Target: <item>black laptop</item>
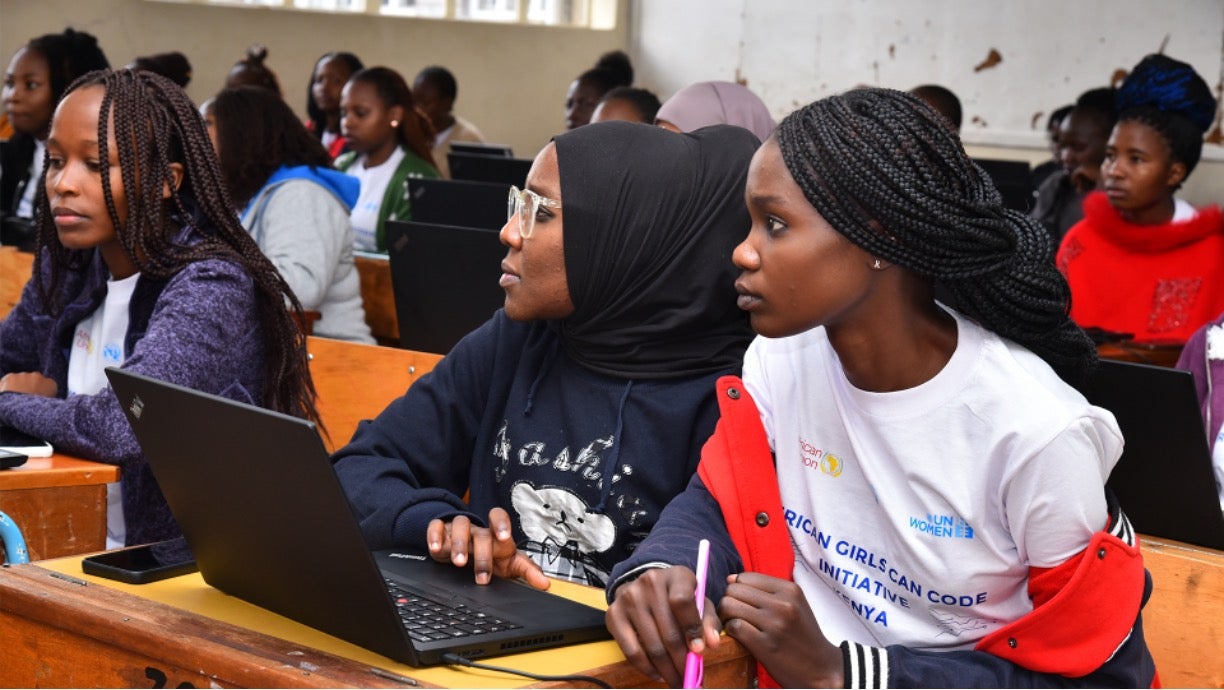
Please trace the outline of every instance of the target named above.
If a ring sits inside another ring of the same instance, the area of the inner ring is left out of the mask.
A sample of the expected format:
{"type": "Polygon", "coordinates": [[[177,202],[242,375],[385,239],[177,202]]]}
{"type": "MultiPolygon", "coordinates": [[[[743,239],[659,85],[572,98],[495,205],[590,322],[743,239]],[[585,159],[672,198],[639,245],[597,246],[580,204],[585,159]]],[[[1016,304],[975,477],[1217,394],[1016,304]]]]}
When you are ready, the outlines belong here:
{"type": "Polygon", "coordinates": [[[1102,360],[1083,390],[1089,401],[1114,413],[1124,438],[1124,451],[1107,482],[1137,532],[1224,550],[1224,522],[1207,439],[1192,376],[1188,371],[1166,367],[1112,360],[1102,360]]]}
{"type": "Polygon", "coordinates": [[[1001,195],[1004,206],[1023,213],[1028,213],[1035,203],[1030,164],[1024,161],[973,158],[973,161],[982,168],[991,178],[1001,195]]]}
{"type": "Polygon", "coordinates": [[[417,666],[445,663],[444,653],[476,658],[609,638],[602,611],[510,580],[494,578],[490,585],[475,585],[473,571],[438,563],[424,554],[405,550],[368,551],[355,517],[313,423],[110,367],[105,372],[207,583],[224,592],[406,664],[417,666]]]}
{"type": "Polygon", "coordinates": [[[452,179],[496,183],[523,187],[533,160],[480,154],[462,153],[453,150],[448,153],[448,162],[452,179]]]}
{"type": "Polygon", "coordinates": [[[507,220],[509,184],[426,178],[408,178],[408,185],[411,202],[412,220],[418,222],[499,230],[507,220]]]}
{"type": "Polygon", "coordinates": [[[513,156],[513,152],[511,147],[507,145],[501,144],[477,142],[450,142],[450,151],[473,154],[503,157],[508,158],[513,156]]]}
{"type": "Polygon", "coordinates": [[[499,284],[501,262],[508,250],[499,242],[497,230],[432,224],[412,221],[386,221],[386,234],[393,290],[401,344],[406,349],[445,354],[465,335],[485,322],[504,304],[505,294],[499,284]]]}

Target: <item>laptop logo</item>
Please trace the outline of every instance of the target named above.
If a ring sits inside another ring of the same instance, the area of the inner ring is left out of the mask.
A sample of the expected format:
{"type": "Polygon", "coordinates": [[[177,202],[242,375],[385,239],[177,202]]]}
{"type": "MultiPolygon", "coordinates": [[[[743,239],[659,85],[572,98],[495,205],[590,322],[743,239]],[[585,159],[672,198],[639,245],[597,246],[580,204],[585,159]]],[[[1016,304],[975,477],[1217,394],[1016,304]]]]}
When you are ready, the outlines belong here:
{"type": "Polygon", "coordinates": [[[139,396],[134,396],[128,408],[134,419],[139,420],[143,412],[144,404],[139,396]]]}
{"type": "Polygon", "coordinates": [[[393,248],[398,252],[402,251],[409,241],[406,235],[400,235],[393,243],[393,248]]]}
{"type": "Polygon", "coordinates": [[[388,554],[389,557],[403,559],[421,561],[425,561],[427,556],[416,554],[407,554],[396,552],[392,552],[388,554]]]}

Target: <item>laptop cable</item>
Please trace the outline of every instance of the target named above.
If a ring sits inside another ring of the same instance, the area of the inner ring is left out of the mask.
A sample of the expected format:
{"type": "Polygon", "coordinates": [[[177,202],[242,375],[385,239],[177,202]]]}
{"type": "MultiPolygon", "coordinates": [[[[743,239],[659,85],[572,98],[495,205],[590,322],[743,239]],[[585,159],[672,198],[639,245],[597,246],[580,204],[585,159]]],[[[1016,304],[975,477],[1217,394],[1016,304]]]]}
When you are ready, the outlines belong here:
{"type": "Polygon", "coordinates": [[[540,681],[571,681],[584,682],[602,688],[612,688],[610,684],[598,678],[585,675],[552,675],[540,674],[477,662],[471,660],[454,653],[444,653],[441,658],[448,664],[517,675],[540,681]]]}

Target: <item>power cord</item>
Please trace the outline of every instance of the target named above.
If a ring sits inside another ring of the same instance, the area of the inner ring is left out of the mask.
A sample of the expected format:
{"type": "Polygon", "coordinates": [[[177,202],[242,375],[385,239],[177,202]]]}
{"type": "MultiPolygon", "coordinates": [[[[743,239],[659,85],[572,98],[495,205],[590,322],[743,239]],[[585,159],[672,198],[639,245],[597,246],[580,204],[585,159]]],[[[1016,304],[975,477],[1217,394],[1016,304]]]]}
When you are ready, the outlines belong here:
{"type": "Polygon", "coordinates": [[[441,658],[448,664],[517,675],[540,681],[574,681],[588,683],[597,687],[610,689],[611,685],[598,678],[585,675],[552,675],[538,674],[526,671],[491,665],[473,661],[454,653],[444,653],[441,658]]]}

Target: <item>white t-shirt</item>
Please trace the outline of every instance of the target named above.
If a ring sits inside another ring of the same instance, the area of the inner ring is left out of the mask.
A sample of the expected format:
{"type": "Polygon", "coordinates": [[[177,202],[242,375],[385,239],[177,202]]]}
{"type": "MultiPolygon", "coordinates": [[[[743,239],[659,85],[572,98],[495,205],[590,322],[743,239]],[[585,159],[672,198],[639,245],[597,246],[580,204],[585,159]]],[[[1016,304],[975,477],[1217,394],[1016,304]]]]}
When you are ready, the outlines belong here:
{"type": "Polygon", "coordinates": [[[16,210],[16,215],[25,218],[33,218],[35,210],[34,206],[35,198],[38,188],[43,182],[43,165],[46,146],[44,141],[36,140],[35,149],[30,167],[30,176],[23,189],[23,193],[16,210]]]}
{"type": "Polygon", "coordinates": [[[398,146],[388,159],[380,165],[368,168],[364,165],[366,158],[363,154],[345,171],[360,180],[360,193],[357,202],[351,210],[350,216],[355,236],[355,249],[362,251],[377,251],[376,234],[379,214],[386,189],[396,169],[405,156],[403,148],[398,146]]]}
{"type": "MultiPolygon", "coordinates": [[[[129,323],[129,303],[139,277],[139,273],[120,280],[108,280],[105,300],[91,315],[77,324],[70,351],[67,382],[69,395],[95,395],[107,386],[104,369],[111,366],[121,366],[125,360],[124,343],[129,323]]],[[[122,507],[120,481],[107,485],[107,550],[124,546],[126,528],[122,507]]]]}
{"type": "Polygon", "coordinates": [[[785,517],[796,553],[795,581],[801,586],[825,635],[836,645],[846,639],[873,646],[899,644],[920,649],[968,649],[985,635],[1032,610],[1026,584],[1030,566],[1054,567],[1084,549],[1093,533],[1104,528],[1107,517],[1103,486],[1122,449],[1122,436],[1111,413],[1090,405],[1032,353],[957,315],[958,347],[941,373],[915,388],[881,394],[855,389],[848,381],[822,327],[785,339],[756,338],[746,354],[743,380],[758,404],[776,459],[785,517]]]}
{"type": "Polygon", "coordinates": [[[340,137],[340,133],[329,131],[325,129],[321,134],[320,141],[324,148],[329,150],[333,143],[340,137]]]}

